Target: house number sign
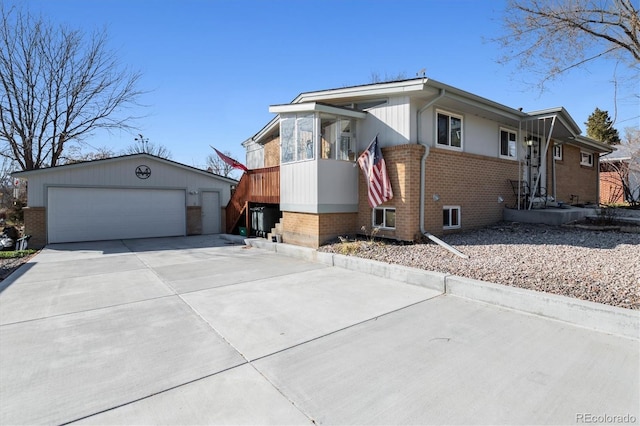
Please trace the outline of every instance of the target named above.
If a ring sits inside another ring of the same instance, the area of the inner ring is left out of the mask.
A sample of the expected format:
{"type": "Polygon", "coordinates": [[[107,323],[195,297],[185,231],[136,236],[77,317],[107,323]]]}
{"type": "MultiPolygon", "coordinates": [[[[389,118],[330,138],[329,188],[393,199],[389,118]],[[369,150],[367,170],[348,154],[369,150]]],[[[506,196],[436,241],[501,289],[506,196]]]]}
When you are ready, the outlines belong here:
{"type": "Polygon", "coordinates": [[[151,173],[151,171],[149,167],[145,165],[139,165],[141,166],[136,167],[135,173],[138,178],[141,179],[146,179],[150,177],[151,173]]]}

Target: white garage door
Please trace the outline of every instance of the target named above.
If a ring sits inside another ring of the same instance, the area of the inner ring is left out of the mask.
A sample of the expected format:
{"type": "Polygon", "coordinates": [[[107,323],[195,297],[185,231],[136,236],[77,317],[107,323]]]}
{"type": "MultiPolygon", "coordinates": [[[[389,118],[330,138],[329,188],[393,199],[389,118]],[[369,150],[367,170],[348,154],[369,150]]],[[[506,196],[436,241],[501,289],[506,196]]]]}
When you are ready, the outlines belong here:
{"type": "Polygon", "coordinates": [[[185,192],[181,190],[166,190],[99,188],[49,188],[47,212],[48,242],[53,243],[172,236],[181,236],[186,234],[185,192]]]}

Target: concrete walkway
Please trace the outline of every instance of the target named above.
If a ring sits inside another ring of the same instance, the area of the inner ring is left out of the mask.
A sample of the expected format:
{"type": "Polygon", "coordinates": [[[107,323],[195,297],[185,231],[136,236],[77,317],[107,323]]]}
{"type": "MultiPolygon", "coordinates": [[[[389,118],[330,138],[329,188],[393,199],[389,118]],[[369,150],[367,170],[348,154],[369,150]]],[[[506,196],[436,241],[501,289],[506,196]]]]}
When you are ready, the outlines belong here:
{"type": "Polygon", "coordinates": [[[50,245],[0,285],[0,424],[313,424],[592,424],[594,419],[640,421],[640,355],[636,313],[577,303],[564,298],[541,299],[529,293],[505,293],[488,285],[402,268],[321,254],[282,244],[259,248],[219,236],[190,237],[50,245]],[[607,332],[594,330],[587,319],[592,314],[609,322],[607,332]],[[582,313],[561,321],[554,314],[560,304],[582,313]],[[517,304],[541,307],[543,316],[512,309],[517,304]]]}

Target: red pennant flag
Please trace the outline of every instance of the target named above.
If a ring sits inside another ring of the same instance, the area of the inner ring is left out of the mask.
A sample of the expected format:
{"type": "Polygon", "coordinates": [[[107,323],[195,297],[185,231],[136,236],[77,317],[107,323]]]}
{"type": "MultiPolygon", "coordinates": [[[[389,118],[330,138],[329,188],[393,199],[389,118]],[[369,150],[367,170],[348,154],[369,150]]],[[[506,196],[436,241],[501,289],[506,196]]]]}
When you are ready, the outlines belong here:
{"type": "Polygon", "coordinates": [[[247,167],[242,164],[236,160],[225,155],[216,149],[216,148],[212,147],[219,157],[227,164],[234,168],[240,169],[246,172],[248,171],[247,167]]]}

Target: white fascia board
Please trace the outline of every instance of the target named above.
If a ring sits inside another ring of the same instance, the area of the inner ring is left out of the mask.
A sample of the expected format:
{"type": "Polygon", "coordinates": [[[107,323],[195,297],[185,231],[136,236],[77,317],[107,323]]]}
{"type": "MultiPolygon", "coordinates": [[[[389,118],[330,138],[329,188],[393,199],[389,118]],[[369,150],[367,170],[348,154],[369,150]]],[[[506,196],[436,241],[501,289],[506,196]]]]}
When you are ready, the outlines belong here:
{"type": "Polygon", "coordinates": [[[234,184],[238,182],[237,180],[227,177],[219,175],[200,169],[147,153],[136,153],[102,159],[85,161],[81,162],[25,171],[21,171],[11,172],[10,175],[26,179],[30,176],[42,174],[57,173],[62,170],[91,167],[96,164],[106,164],[114,162],[118,162],[132,158],[147,159],[165,164],[185,170],[221,180],[227,183],[234,184]]]}
{"type": "Polygon", "coordinates": [[[424,90],[427,79],[420,79],[418,80],[411,80],[398,82],[384,83],[378,83],[369,85],[348,87],[315,92],[302,93],[292,101],[292,104],[315,101],[324,101],[344,98],[385,96],[410,92],[418,92],[424,90]]]}
{"type": "Polygon", "coordinates": [[[243,146],[250,141],[259,142],[266,136],[272,133],[279,125],[279,118],[280,117],[276,116],[266,125],[257,133],[251,138],[243,143],[243,146]]]}
{"type": "Polygon", "coordinates": [[[527,112],[531,119],[545,118],[544,116],[554,115],[561,121],[564,126],[572,132],[576,136],[580,134],[581,130],[570,115],[567,110],[563,107],[556,107],[542,110],[527,112]]]}
{"type": "Polygon", "coordinates": [[[270,112],[279,114],[284,113],[307,112],[321,112],[345,117],[363,119],[368,115],[364,112],[357,111],[323,104],[315,102],[302,103],[281,105],[274,105],[269,107],[270,112]]]}
{"type": "Polygon", "coordinates": [[[619,162],[630,161],[633,159],[630,157],[620,157],[612,158],[604,157],[600,157],[600,162],[606,163],[615,162],[619,162]]]}
{"type": "Polygon", "coordinates": [[[610,153],[614,150],[609,146],[605,144],[589,138],[582,136],[576,136],[574,140],[568,143],[594,152],[603,153],[610,153]]]}
{"type": "Polygon", "coordinates": [[[469,105],[480,108],[486,111],[502,116],[515,120],[521,120],[523,116],[521,112],[513,109],[482,98],[463,96],[445,91],[445,97],[469,105]]]}
{"type": "Polygon", "coordinates": [[[520,119],[527,115],[521,111],[496,102],[491,100],[457,88],[429,78],[426,85],[441,90],[445,90],[445,96],[474,106],[483,108],[489,111],[510,117],[520,119]]]}

